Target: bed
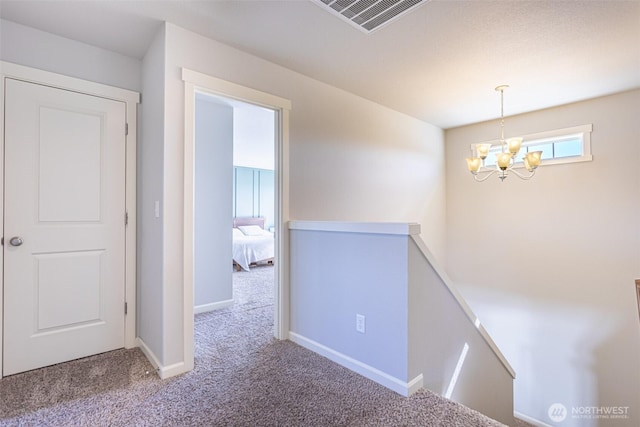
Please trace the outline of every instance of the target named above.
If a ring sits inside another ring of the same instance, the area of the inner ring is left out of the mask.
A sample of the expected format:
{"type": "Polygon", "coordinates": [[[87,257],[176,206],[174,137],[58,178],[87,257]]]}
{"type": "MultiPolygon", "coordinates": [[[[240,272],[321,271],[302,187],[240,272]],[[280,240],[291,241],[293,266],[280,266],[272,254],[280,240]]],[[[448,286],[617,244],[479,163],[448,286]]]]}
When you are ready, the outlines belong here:
{"type": "Polygon", "coordinates": [[[250,271],[250,266],[259,263],[273,263],[274,253],[274,235],[264,229],[264,218],[234,218],[233,223],[233,264],[237,271],[243,270],[250,271]]]}

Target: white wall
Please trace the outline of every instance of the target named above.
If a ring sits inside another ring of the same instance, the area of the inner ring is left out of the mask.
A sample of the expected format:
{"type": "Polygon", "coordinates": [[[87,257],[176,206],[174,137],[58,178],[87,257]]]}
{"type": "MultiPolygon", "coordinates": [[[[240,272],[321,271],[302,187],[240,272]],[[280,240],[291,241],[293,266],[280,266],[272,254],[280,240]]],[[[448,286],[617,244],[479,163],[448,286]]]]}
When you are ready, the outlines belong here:
{"type": "Polygon", "coordinates": [[[194,303],[198,312],[214,309],[219,303],[232,300],[232,199],[233,177],[233,136],[234,108],[205,95],[197,94],[195,102],[194,195],[194,303]]]}
{"type": "Polygon", "coordinates": [[[316,219],[346,218],[360,220],[397,221],[409,220],[423,223],[423,235],[434,252],[443,258],[445,234],[445,209],[443,164],[444,154],[442,130],[263,60],[170,24],[166,24],[167,38],[165,107],[166,111],[164,179],[164,275],[165,303],[164,312],[166,353],[165,364],[179,363],[183,358],[182,258],[183,252],[183,179],[184,87],[181,77],[181,66],[291,100],[293,105],[290,120],[290,211],[293,218],[316,219]]]}
{"type": "Polygon", "coordinates": [[[164,109],[164,92],[165,34],[162,28],[152,42],[143,60],[143,101],[141,105],[142,118],[137,160],[138,192],[138,239],[137,243],[138,257],[138,309],[137,313],[138,335],[161,364],[164,360],[163,341],[163,304],[165,300],[163,285],[162,259],[163,255],[163,170],[165,114],[164,109]],[[155,202],[159,203],[159,218],[155,214],[155,202]]]}
{"type": "Polygon", "coordinates": [[[409,378],[422,373],[424,387],[476,410],[507,425],[513,425],[513,373],[509,363],[503,359],[501,354],[495,352],[493,340],[481,329],[480,320],[471,313],[465,311],[465,301],[459,301],[454,294],[458,290],[441,276],[442,268],[431,259],[419,236],[409,243],[408,258],[409,272],[408,295],[409,316],[408,320],[409,378]]]}
{"type": "Polygon", "coordinates": [[[515,410],[552,425],[546,411],[552,403],[563,403],[567,408],[591,406],[630,406],[629,419],[604,421],[567,418],[562,426],[587,426],[598,425],[637,426],[640,419],[640,339],[634,279],[640,278],[640,172],[640,159],[640,90],[507,118],[506,136],[533,133],[592,123],[592,162],[541,167],[533,180],[523,182],[512,176],[502,183],[496,178],[483,183],[474,182],[464,163],[470,144],[495,138],[500,129],[496,121],[447,130],[446,135],[447,157],[448,271],[517,372],[515,384],[515,410]]]}
{"type": "Polygon", "coordinates": [[[291,199],[292,219],[381,222],[387,221],[416,222],[422,224],[422,236],[439,260],[444,263],[446,223],[444,155],[443,134],[441,129],[317,82],[310,81],[294,99],[292,115],[291,143],[291,199]]]}
{"type": "MultiPolygon", "coordinates": [[[[445,225],[444,147],[442,131],[438,128],[222,44],[168,23],[169,33],[175,35],[169,50],[170,91],[172,109],[181,110],[182,91],[179,70],[183,66],[230,81],[290,99],[293,104],[290,129],[291,217],[303,219],[387,221],[414,221],[423,224],[423,238],[439,259],[444,259],[445,225]]],[[[179,138],[183,126],[177,120],[172,135],[179,138]]]]}
{"type": "Polygon", "coordinates": [[[274,170],[275,166],[275,111],[259,107],[246,105],[234,108],[233,139],[233,162],[234,166],[238,166],[261,169],[274,170]]]}
{"type": "Polygon", "coordinates": [[[141,68],[142,64],[140,60],[93,46],[21,25],[10,21],[0,19],[0,56],[1,60],[113,86],[138,91],[142,88],[141,68]]]}

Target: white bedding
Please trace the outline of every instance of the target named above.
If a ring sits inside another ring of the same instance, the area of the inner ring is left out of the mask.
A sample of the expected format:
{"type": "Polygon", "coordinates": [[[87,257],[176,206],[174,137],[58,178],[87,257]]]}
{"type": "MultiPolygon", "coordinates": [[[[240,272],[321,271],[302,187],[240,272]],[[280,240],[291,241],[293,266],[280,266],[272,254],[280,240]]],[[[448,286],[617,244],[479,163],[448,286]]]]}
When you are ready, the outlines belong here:
{"type": "Polygon", "coordinates": [[[251,263],[267,260],[274,257],[274,235],[264,230],[258,235],[253,235],[249,236],[244,234],[235,227],[233,230],[233,259],[243,270],[250,271],[249,267],[251,263]]]}

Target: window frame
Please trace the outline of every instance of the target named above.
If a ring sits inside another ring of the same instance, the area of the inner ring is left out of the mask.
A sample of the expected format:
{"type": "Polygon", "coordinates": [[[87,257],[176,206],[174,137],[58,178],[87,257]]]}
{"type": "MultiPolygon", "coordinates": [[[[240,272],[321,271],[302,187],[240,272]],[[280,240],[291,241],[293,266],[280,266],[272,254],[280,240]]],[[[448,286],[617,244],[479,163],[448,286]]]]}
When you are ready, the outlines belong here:
{"type": "MultiPolygon", "coordinates": [[[[562,140],[574,138],[580,138],[582,142],[582,155],[561,157],[549,159],[543,159],[540,166],[585,162],[593,160],[591,149],[591,140],[592,124],[578,126],[524,135],[520,135],[523,139],[522,148],[526,147],[558,142],[562,140]]],[[[492,144],[492,151],[495,146],[500,146],[500,140],[492,140],[479,143],[488,143],[492,144]]],[[[523,161],[517,161],[512,168],[524,168],[523,161]]],[[[495,168],[495,165],[484,166],[479,170],[491,170],[495,168]]],[[[473,156],[477,156],[476,144],[472,144],[472,150],[473,156]]]]}

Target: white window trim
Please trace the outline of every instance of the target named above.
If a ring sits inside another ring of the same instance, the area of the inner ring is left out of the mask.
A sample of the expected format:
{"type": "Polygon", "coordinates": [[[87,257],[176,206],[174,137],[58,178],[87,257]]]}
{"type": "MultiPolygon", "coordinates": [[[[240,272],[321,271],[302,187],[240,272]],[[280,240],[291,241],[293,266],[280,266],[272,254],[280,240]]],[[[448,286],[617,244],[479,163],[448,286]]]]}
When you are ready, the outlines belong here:
{"type": "MultiPolygon", "coordinates": [[[[592,124],[587,124],[573,127],[522,135],[523,141],[522,146],[525,147],[534,143],[537,145],[546,142],[557,142],[558,138],[567,139],[575,137],[581,137],[583,145],[582,150],[583,154],[580,156],[572,156],[543,160],[539,166],[544,166],[592,161],[593,157],[591,151],[591,140],[592,124]]],[[[493,140],[481,142],[495,145],[500,145],[500,140],[493,140]]],[[[477,156],[476,144],[472,144],[471,148],[474,156],[477,156]]],[[[524,168],[523,162],[518,162],[512,167],[517,168],[524,168]]],[[[480,169],[483,170],[491,170],[495,166],[487,166],[480,169]]]]}

